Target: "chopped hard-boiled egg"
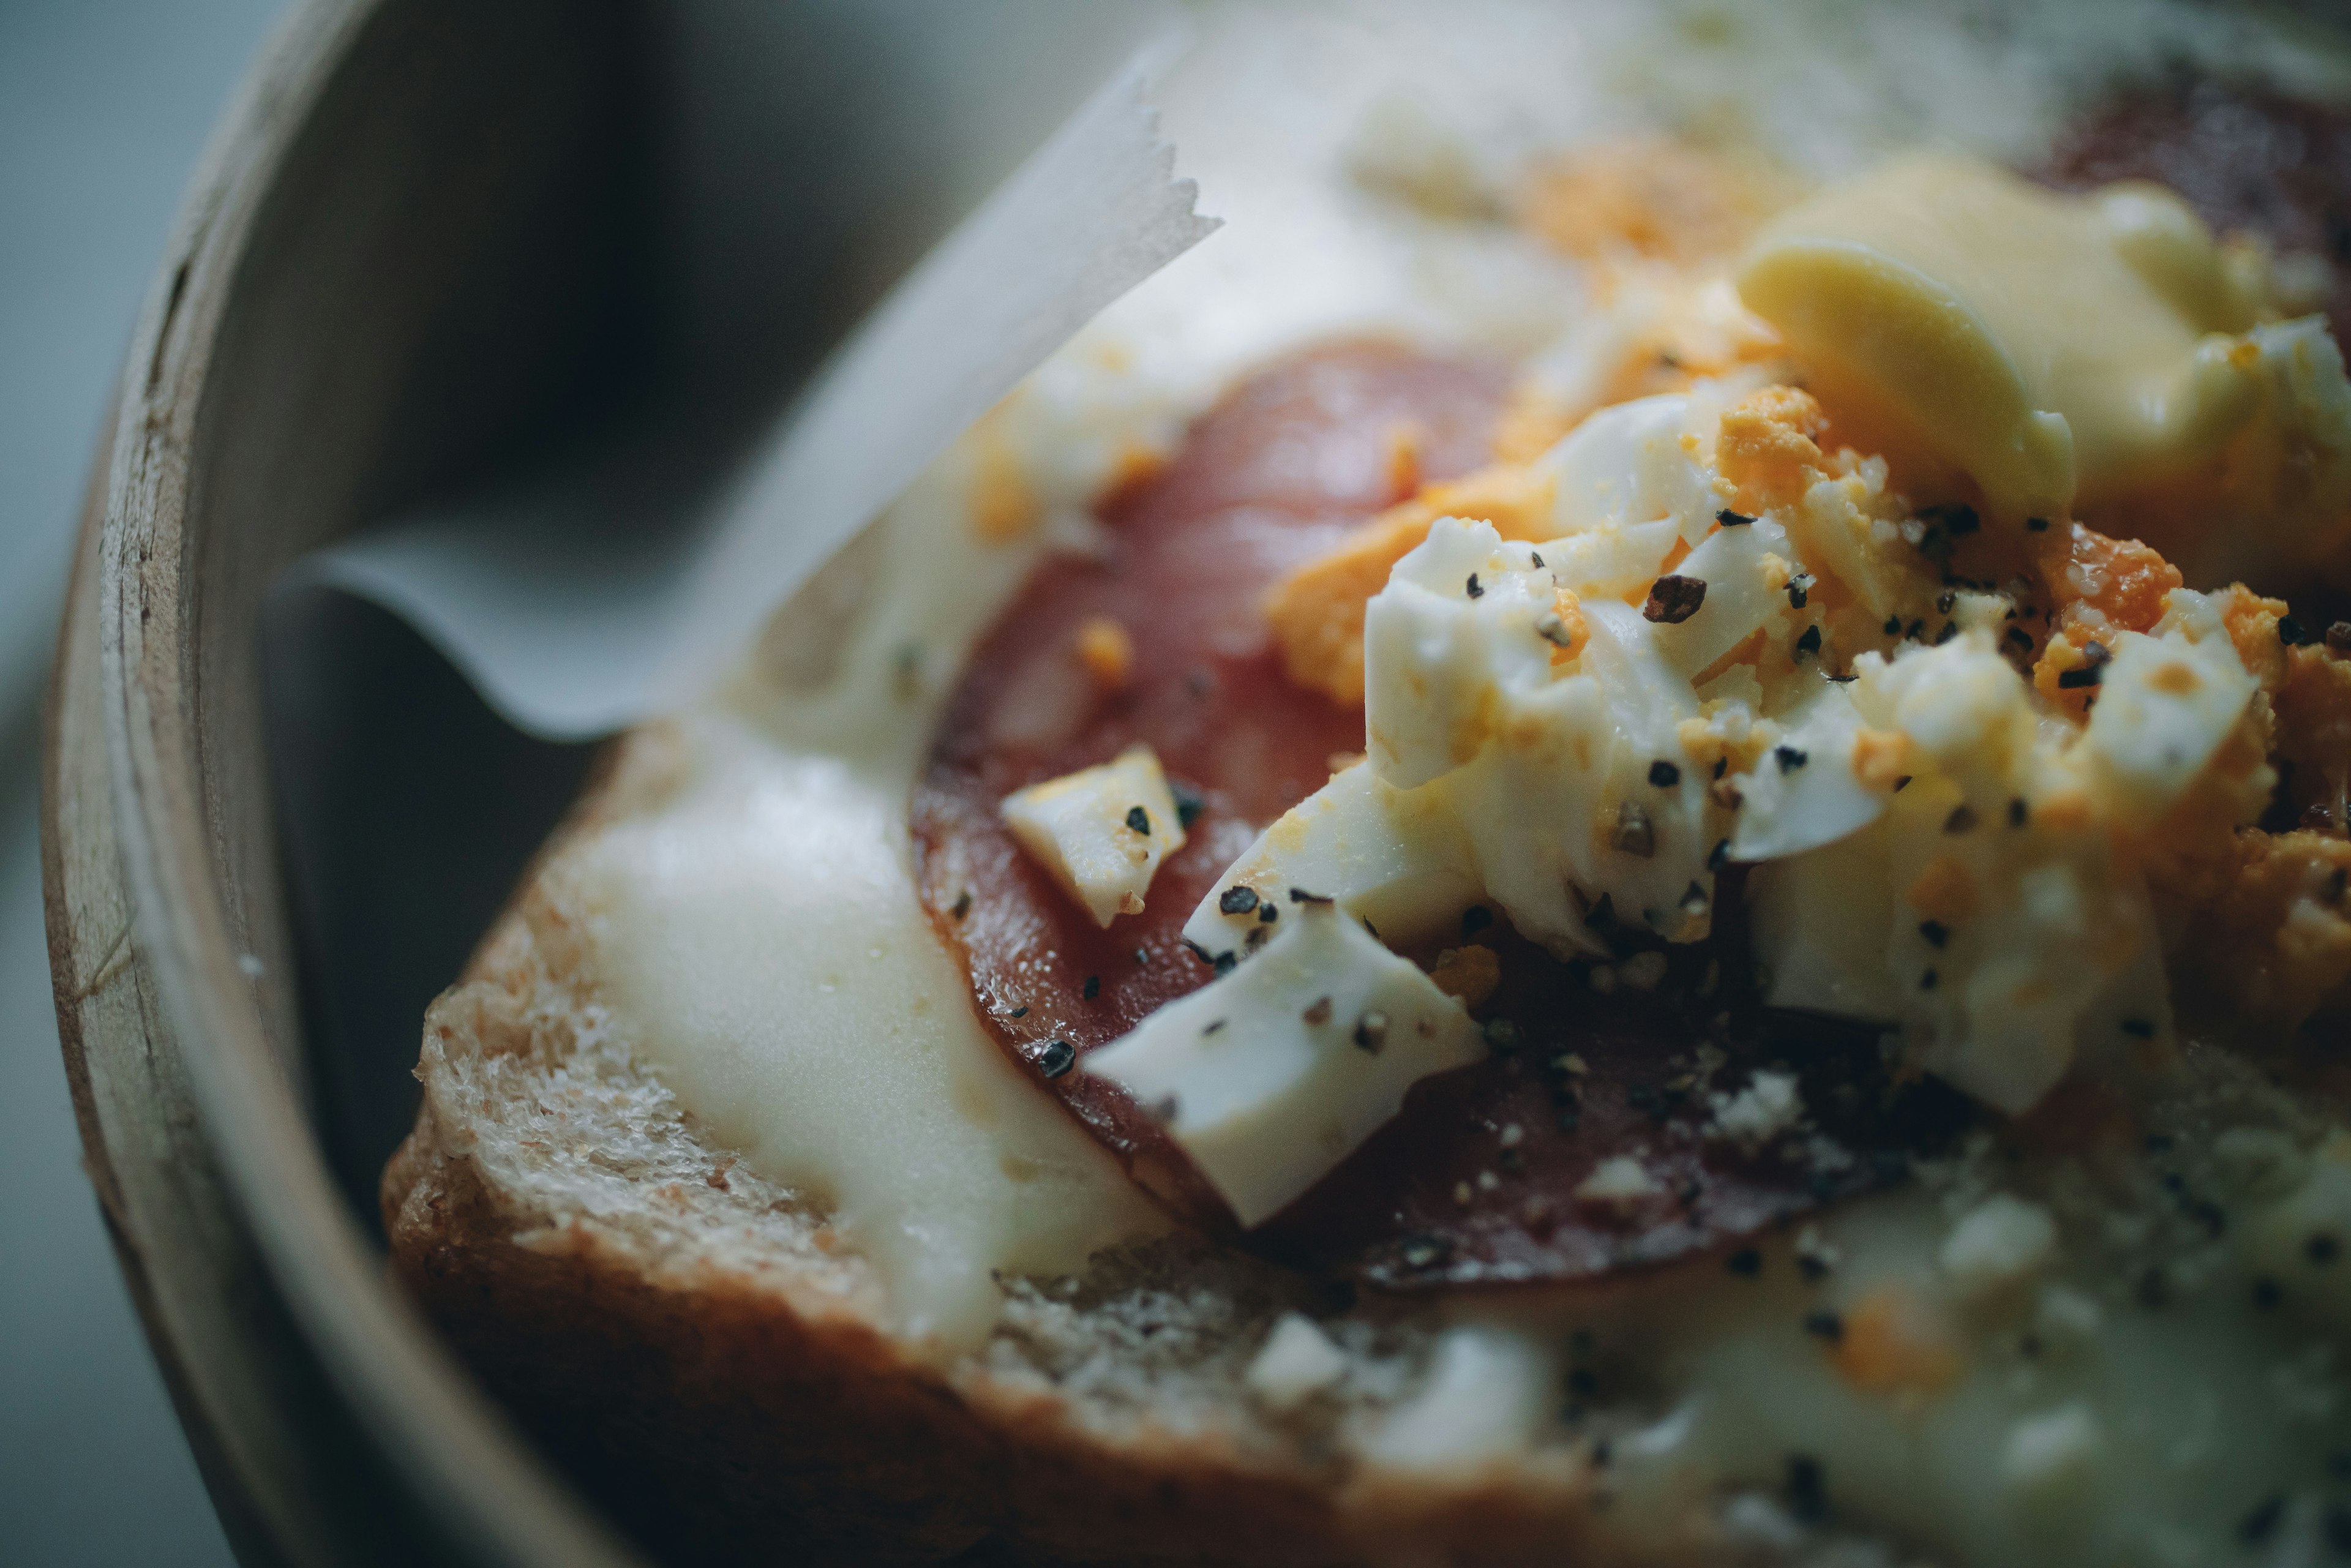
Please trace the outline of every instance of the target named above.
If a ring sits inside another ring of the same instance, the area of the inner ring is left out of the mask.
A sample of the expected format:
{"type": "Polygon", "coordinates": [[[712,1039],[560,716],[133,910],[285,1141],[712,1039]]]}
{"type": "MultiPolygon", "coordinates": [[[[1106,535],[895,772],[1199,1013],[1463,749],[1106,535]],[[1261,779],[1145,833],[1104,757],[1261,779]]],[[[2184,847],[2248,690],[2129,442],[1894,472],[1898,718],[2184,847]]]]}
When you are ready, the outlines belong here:
{"type": "MultiPolygon", "coordinates": [[[[1768,1002],[1886,1026],[1913,1064],[2011,1113],[2033,1106],[2075,1063],[2162,1049],[2173,1031],[2164,938],[2179,931],[2181,867],[2221,885],[2261,859],[2235,852],[2277,780],[2265,760],[2287,632],[2247,636],[2243,603],[2192,592],[2156,549],[2074,525],[2069,510],[2168,485],[2241,521],[2257,470],[2280,501],[2244,532],[2266,560],[2318,559],[2351,516],[2351,385],[2322,323],[2270,321],[2260,258],[2226,252],[2175,199],[2141,189],[2064,198],[1963,161],[1920,160],[1823,195],[1767,228],[1738,281],[1819,392],[1764,383],[1758,365],[1593,413],[1533,461],[1478,476],[1453,513],[1434,487],[1277,588],[1268,612],[1294,678],[1364,707],[1365,758],[1267,829],[1193,913],[1184,935],[1220,976],[1087,1063],[1162,1112],[1175,1136],[1249,1224],[1288,1203],[1395,1111],[1410,1081],[1478,1054],[1468,1015],[1438,988],[1478,998],[1493,983],[1447,953],[1434,980],[1390,949],[1428,954],[1479,901],[1559,956],[1614,959],[1626,931],[1690,943],[1711,930],[1720,867],[1747,863],[1752,947],[1768,1002]],[[1910,479],[1986,505],[1915,507],[1893,488],[1889,460],[1834,444],[1832,432],[1883,438],[1910,479]],[[1411,1016],[1422,1047],[1398,1055],[1396,1020],[1411,1016]]],[[[1761,1147],[1802,1119],[1792,1080],[1767,1074],[1718,1105],[1718,1134],[1761,1147]]],[[[1634,1201],[1648,1176],[1604,1164],[1577,1194],[1587,1204],[1634,1201]]],[[[2299,881],[2338,901],[2341,883],[2314,861],[2299,881]]]]}
{"type": "Polygon", "coordinates": [[[1000,810],[1015,838],[1102,926],[1108,927],[1118,915],[1141,913],[1151,881],[1164,858],[1186,841],[1173,796],[1155,754],[1147,747],[1136,745],[1113,760],[1018,790],[1005,800],[1000,810]]]}
{"type": "Polygon", "coordinates": [[[1329,785],[1277,821],[1226,872],[1186,924],[1183,937],[1211,961],[1251,953],[1273,935],[1264,910],[1283,911],[1298,895],[1332,901],[1396,946],[1414,946],[1445,934],[1479,894],[1456,826],[1456,815],[1443,789],[1405,791],[1384,782],[1364,762],[1335,774],[1329,785]]]}
{"type": "MultiPolygon", "coordinates": [[[[1781,517],[1735,513],[1705,455],[1729,395],[1713,388],[1624,404],[1594,415],[1543,459],[1558,537],[1538,546],[1508,540],[1487,523],[1440,517],[1366,606],[1364,621],[1368,760],[1272,827],[1201,906],[1186,934],[1210,956],[1245,948],[1248,915],[1230,904],[1293,885],[1332,894],[1399,945],[1431,936],[1482,892],[1505,907],[1520,931],[1564,954],[1606,955],[1617,923],[1689,941],[1709,929],[1714,871],[1747,840],[1755,857],[1792,852],[1852,833],[1879,811],[1887,790],[1857,773],[1859,719],[1824,668],[1831,653],[1793,535],[1781,517]]],[[[1844,467],[1818,476],[1865,523],[1882,509],[1883,473],[1844,467]]]]}
{"type": "MultiPolygon", "coordinates": [[[[1830,852],[1773,859],[1750,880],[1756,947],[1770,974],[1771,1002],[1901,1025],[1922,1063],[1986,1101],[2013,1113],[2033,1104],[2081,1053],[2166,1040],[2172,1028],[2154,904],[2142,868],[2116,845],[2181,808],[2243,717],[2255,688],[2203,597],[2175,590],[2172,626],[2159,636],[2118,632],[2086,727],[2051,719],[2023,675],[1997,654],[1989,629],[1970,629],[1942,645],[1857,660],[1851,707],[1876,732],[1903,735],[1906,782],[1862,834],[1830,852]]],[[[2215,808],[2257,814],[2265,785],[2215,808]]]]}
{"type": "Polygon", "coordinates": [[[2165,1041],[2171,1029],[2157,911],[2139,843],[2190,812],[2222,838],[2257,814],[2273,776],[2236,744],[2256,690],[2213,601],[2171,589],[2150,632],[2107,629],[2067,684],[2097,698],[2085,709],[2052,701],[2001,650],[2019,627],[2013,598],[1944,579],[1918,548],[1926,526],[1889,492],[1884,463],[1820,449],[1817,406],[1785,388],[1744,396],[1707,386],[1602,411],[1542,458],[1559,538],[1523,543],[1480,521],[1438,517],[1364,607],[1366,758],[1268,830],[1196,912],[1186,935],[1212,959],[1268,941],[1255,909],[1292,888],[1329,895],[1398,946],[1429,943],[1480,897],[1560,956],[1611,956],[1622,927],[1689,942],[1710,929],[1717,869],[1729,860],[1752,863],[1753,939],[1771,1002],[1889,1025],[1917,1063],[2010,1112],[2031,1106],[2080,1056],[2165,1041]]]}
{"type": "Polygon", "coordinates": [[[1478,1061],[1486,1049],[1479,1030],[1458,1003],[1330,901],[1306,900],[1290,905],[1261,950],[1233,971],[1150,1015],[1131,1033],[1083,1059],[1083,1070],[1118,1084],[1157,1118],[1245,1225],[1254,1225],[1285,1207],[1398,1112],[1406,1090],[1421,1078],[1478,1061]]]}

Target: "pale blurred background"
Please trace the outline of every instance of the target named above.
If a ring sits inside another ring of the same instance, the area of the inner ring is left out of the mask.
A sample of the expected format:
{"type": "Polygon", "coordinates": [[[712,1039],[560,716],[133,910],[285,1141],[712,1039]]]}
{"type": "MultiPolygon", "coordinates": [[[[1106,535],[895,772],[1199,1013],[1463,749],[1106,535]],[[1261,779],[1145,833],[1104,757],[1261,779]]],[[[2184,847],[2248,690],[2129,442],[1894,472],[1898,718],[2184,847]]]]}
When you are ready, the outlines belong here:
{"type": "Polygon", "coordinates": [[[94,435],[136,311],[207,134],[279,9],[278,0],[0,0],[0,1561],[12,1564],[227,1564],[231,1560],[120,1278],[85,1175],[57,1043],[42,924],[37,819],[38,706],[94,435]]]}

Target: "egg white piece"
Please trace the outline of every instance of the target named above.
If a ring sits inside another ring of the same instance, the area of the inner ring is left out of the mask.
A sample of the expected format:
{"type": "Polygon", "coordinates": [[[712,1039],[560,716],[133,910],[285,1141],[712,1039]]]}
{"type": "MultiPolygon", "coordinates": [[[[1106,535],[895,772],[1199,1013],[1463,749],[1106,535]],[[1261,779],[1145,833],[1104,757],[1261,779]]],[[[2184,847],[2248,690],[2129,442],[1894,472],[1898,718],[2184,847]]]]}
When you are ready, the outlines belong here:
{"type": "Polygon", "coordinates": [[[1777,860],[1837,841],[1876,820],[1886,808],[1887,795],[1857,778],[1853,761],[1863,721],[1844,685],[1822,682],[1781,724],[1782,737],[1732,783],[1741,801],[1729,854],[1741,862],[1777,860]]]}
{"type": "Polygon", "coordinates": [[[2116,638],[2110,662],[2105,666],[2085,738],[2085,764],[2120,818],[2132,827],[2148,827],[2193,784],[2236,727],[2257,685],[2217,624],[2199,642],[2182,627],[2159,637],[2125,632],[2116,638]]]}
{"type": "Polygon", "coordinates": [[[1138,744],[1109,762],[1025,788],[1006,798],[1000,810],[1016,840],[1105,928],[1120,915],[1141,914],[1147,890],[1162,861],[1187,841],[1170,788],[1153,749],[1138,744]]]}
{"type": "Polygon", "coordinates": [[[1257,1224],[1285,1207],[1396,1113],[1409,1087],[1422,1077],[1474,1062],[1485,1053],[1481,1032],[1460,1005],[1332,904],[1312,901],[1293,905],[1256,956],[1209,985],[1155,1011],[1127,1035],[1082,1059],[1082,1070],[1118,1084],[1156,1116],[1245,1226],[1257,1224]]]}
{"type": "Polygon", "coordinates": [[[1358,763],[1334,775],[1329,785],[1278,820],[1227,870],[1185,925],[1183,938],[1209,958],[1247,954],[1268,940],[1295,891],[1331,900],[1396,946],[1411,946],[1444,935],[1480,893],[1447,789],[1401,790],[1381,779],[1367,763],[1358,763]]]}

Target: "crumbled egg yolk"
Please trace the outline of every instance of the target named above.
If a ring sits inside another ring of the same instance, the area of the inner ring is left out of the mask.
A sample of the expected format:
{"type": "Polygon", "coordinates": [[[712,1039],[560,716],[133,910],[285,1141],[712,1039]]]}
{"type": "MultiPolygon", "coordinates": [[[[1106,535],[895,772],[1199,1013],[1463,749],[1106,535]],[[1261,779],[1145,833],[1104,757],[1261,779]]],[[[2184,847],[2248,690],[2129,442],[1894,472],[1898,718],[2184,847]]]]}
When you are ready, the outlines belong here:
{"type": "MultiPolygon", "coordinates": [[[[2338,917],[2298,926],[2291,849],[2251,862],[2238,847],[2271,795],[2272,688],[2322,704],[2351,698],[2314,649],[2249,670],[2237,627],[2273,611],[2190,591],[2154,550],[2061,521],[1988,543],[2017,571],[2011,593],[1948,586],[1924,546],[1937,528],[1973,549],[1974,513],[1913,514],[1878,461],[1837,447],[1817,401],[1776,385],[1646,399],[1598,413],[1512,483],[1489,474],[1479,486],[1517,498],[1509,527],[1402,509],[1284,584],[1270,604],[1284,647],[1320,647],[1309,682],[1337,691],[1331,650],[1363,645],[1369,759],[1273,828],[1229,874],[1276,882],[1306,864],[1344,908],[1395,912],[1405,887],[1428,901],[1406,924],[1433,930],[1468,896],[1493,900],[1523,933],[1565,955],[1606,956],[1611,921],[1688,942],[1709,930],[1716,868],[1748,861],[1769,1000],[1894,1026],[1914,1061],[2011,1113],[2029,1108],[2082,1058],[2163,1047],[2173,1030],[2161,931],[2184,908],[2230,897],[2292,962],[2260,968],[2270,1010],[2304,1008],[2351,968],[2337,954],[2338,917]],[[1353,624],[1337,584],[1416,534],[1353,624]]],[[[1213,894],[1186,934],[1212,954],[1235,946],[1213,894]]]]}
{"type": "Polygon", "coordinates": [[[969,527],[981,543],[1001,547],[1025,538],[1039,526],[1044,508],[1021,461],[1019,449],[1006,430],[1006,405],[999,405],[974,424],[969,438],[973,467],[968,497],[969,527]]]}
{"type": "Polygon", "coordinates": [[[1521,196],[1520,220],[1531,232],[1569,256],[1617,264],[1657,259],[1683,266],[1729,256],[1783,198],[1787,178],[1759,163],[1739,163],[1685,142],[1653,139],[1598,144],[1551,161],[1535,170],[1521,196]]]}
{"type": "Polygon", "coordinates": [[[1083,622],[1075,634],[1072,645],[1080,664],[1094,685],[1101,690],[1113,692],[1124,689],[1133,678],[1135,658],[1133,639],[1120,621],[1107,616],[1094,616],[1083,622]]]}

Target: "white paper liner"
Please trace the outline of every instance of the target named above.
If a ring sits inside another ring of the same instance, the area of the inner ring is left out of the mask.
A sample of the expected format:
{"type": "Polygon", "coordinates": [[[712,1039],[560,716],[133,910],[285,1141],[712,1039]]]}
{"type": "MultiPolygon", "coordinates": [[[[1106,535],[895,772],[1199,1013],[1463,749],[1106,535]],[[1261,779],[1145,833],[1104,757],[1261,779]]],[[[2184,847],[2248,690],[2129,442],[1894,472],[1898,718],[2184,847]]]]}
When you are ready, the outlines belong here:
{"type": "Polygon", "coordinates": [[[1167,42],[1149,43],[900,282],[823,364],[743,476],[679,517],[674,470],[688,442],[653,440],[375,529],[306,559],[284,586],[331,585],[373,601],[411,622],[470,678],[496,710],[528,733],[563,740],[601,734],[693,699],[738,654],[767,615],[976,420],[1097,313],[1219,225],[1196,214],[1196,186],[1174,175],[1175,150],[1161,138],[1145,86],[1167,42]]]}

